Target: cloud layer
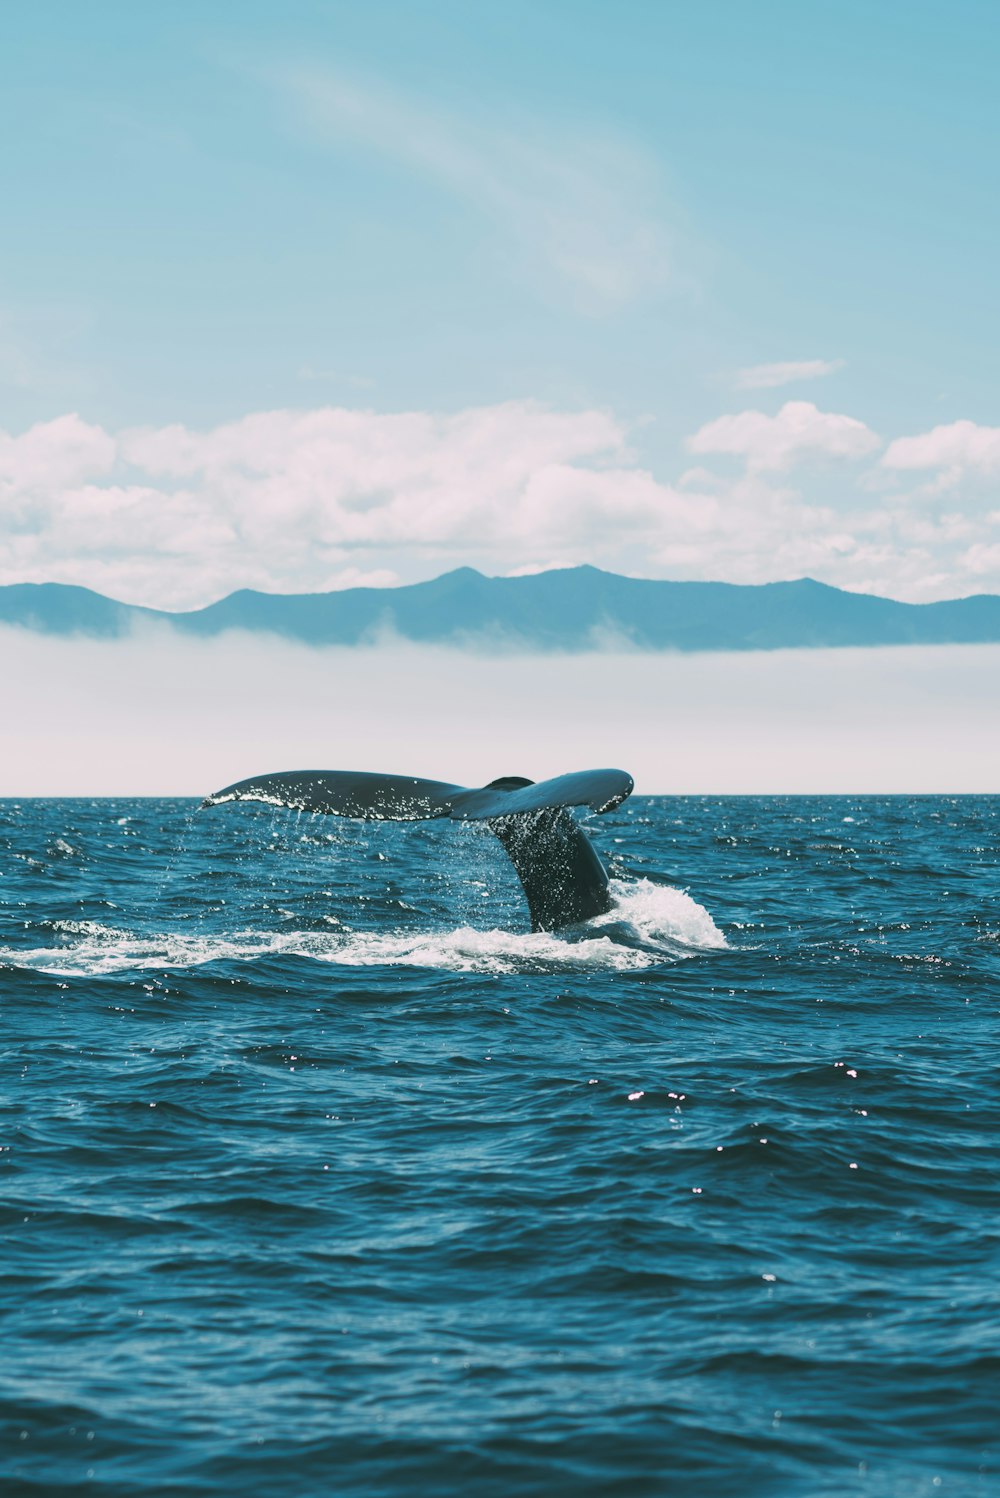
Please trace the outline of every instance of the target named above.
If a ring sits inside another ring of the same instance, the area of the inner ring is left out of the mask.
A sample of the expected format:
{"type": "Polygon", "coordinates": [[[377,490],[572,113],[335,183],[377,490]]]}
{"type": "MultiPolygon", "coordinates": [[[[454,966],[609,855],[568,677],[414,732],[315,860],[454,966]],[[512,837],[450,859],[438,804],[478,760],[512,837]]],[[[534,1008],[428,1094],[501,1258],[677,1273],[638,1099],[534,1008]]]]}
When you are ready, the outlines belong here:
{"type": "Polygon", "coordinates": [[[539,779],[595,763],[621,764],[635,775],[638,793],[996,792],[1000,767],[994,748],[1000,734],[1000,697],[984,688],[1000,670],[1000,646],[692,655],[502,658],[419,647],[320,650],[236,634],[209,641],[186,639],[163,627],[122,642],[70,641],[0,629],[6,712],[0,720],[0,796],[199,794],[266,768],[309,764],[403,772],[475,785],[508,773],[539,779]],[[53,754],[72,724],[73,754],[53,754]],[[595,712],[594,681],[600,677],[600,710],[595,712]]]}
{"type": "Polygon", "coordinates": [[[722,415],[694,432],[686,445],[702,462],[668,483],[638,461],[626,425],[606,410],[553,411],[527,400],[445,414],[329,408],[260,412],[203,432],[180,425],[110,432],[71,413],[13,435],[0,432],[0,582],[57,580],[84,584],[129,601],[181,608],[207,603],[242,585],[274,591],[306,591],[427,576],[467,562],[489,571],[524,571],[585,561],[638,574],[758,582],[801,576],[914,600],[1000,590],[1000,431],[961,422],[883,444],[862,420],[802,401],[722,415]]]}

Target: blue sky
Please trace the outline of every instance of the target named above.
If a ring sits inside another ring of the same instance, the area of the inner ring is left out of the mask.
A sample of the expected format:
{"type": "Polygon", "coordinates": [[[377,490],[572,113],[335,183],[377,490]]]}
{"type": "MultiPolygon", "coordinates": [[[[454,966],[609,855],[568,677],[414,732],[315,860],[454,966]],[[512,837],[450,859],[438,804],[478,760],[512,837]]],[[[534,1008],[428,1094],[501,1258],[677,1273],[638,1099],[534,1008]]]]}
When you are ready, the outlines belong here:
{"type": "Polygon", "coordinates": [[[1000,590],[1000,330],[997,70],[1000,12],[994,4],[560,3],[292,3],[36,4],[8,12],[0,61],[0,430],[0,580],[80,581],[129,599],[186,607],[243,585],[290,590],[424,577],[466,562],[496,573],[585,561],[646,575],[762,580],[800,575],[916,599],[1000,590]]]}

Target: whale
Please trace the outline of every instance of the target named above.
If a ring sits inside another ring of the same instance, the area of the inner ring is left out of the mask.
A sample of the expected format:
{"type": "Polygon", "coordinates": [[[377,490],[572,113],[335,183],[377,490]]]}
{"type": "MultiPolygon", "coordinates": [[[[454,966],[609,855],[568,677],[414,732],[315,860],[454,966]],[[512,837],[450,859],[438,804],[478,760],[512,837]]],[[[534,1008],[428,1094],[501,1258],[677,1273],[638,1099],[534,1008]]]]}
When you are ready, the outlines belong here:
{"type": "Polygon", "coordinates": [[[584,808],[596,814],[609,812],[623,803],[633,790],[633,778],[625,771],[608,768],[573,772],[539,782],[507,775],[478,788],[406,776],[357,771],[295,770],[248,777],[211,794],[201,804],[204,809],[235,802],[254,802],[312,813],[331,814],[353,819],[407,821],[444,819],[485,823],[512,863],[526,898],[532,931],[553,931],[589,920],[612,909],[608,873],[584,828],[574,818],[571,808],[584,808]]]}

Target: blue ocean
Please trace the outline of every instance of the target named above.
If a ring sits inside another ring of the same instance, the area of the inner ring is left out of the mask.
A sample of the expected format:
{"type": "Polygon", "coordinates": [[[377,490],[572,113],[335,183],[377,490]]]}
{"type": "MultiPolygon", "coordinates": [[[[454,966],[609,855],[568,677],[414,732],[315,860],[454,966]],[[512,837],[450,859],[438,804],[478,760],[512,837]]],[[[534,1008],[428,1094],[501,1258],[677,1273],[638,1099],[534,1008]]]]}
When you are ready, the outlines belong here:
{"type": "Polygon", "coordinates": [[[0,803],[0,1222],[0,1468],[6,1495],[572,1495],[915,1498],[1000,1492],[1000,1104],[997,1063],[1000,998],[1000,798],[636,798],[587,824],[613,875],[614,910],[567,935],[530,934],[520,889],[499,845],[481,825],[358,823],[243,805],[197,811],[193,800],[49,800],[0,803]]]}

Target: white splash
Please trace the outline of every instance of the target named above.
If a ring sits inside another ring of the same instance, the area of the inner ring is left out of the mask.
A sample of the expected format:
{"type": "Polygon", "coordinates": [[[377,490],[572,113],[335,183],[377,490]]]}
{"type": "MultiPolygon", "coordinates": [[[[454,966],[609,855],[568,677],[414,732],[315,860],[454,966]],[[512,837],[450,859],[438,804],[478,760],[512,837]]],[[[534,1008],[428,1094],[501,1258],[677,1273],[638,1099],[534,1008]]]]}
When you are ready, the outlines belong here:
{"type": "Polygon", "coordinates": [[[684,890],[671,886],[664,886],[643,878],[633,881],[611,880],[610,891],[615,903],[611,912],[592,921],[590,927],[599,927],[614,923],[626,922],[641,940],[654,945],[665,942],[689,950],[688,956],[698,951],[719,949],[727,946],[726,938],[706,909],[684,890]]]}
{"type": "Polygon", "coordinates": [[[0,950],[0,965],[15,965],[63,976],[106,975],[124,971],[190,968],[217,961],[250,961],[268,956],[297,956],[342,966],[401,966],[479,973],[635,970],[725,947],[727,942],[707,911],[682,890],[642,881],[612,881],[614,909],[568,936],[467,928],[421,931],[268,932],[245,930],[223,935],[170,932],[146,936],[91,921],[52,923],[63,935],[77,938],[64,946],[0,950]]]}

